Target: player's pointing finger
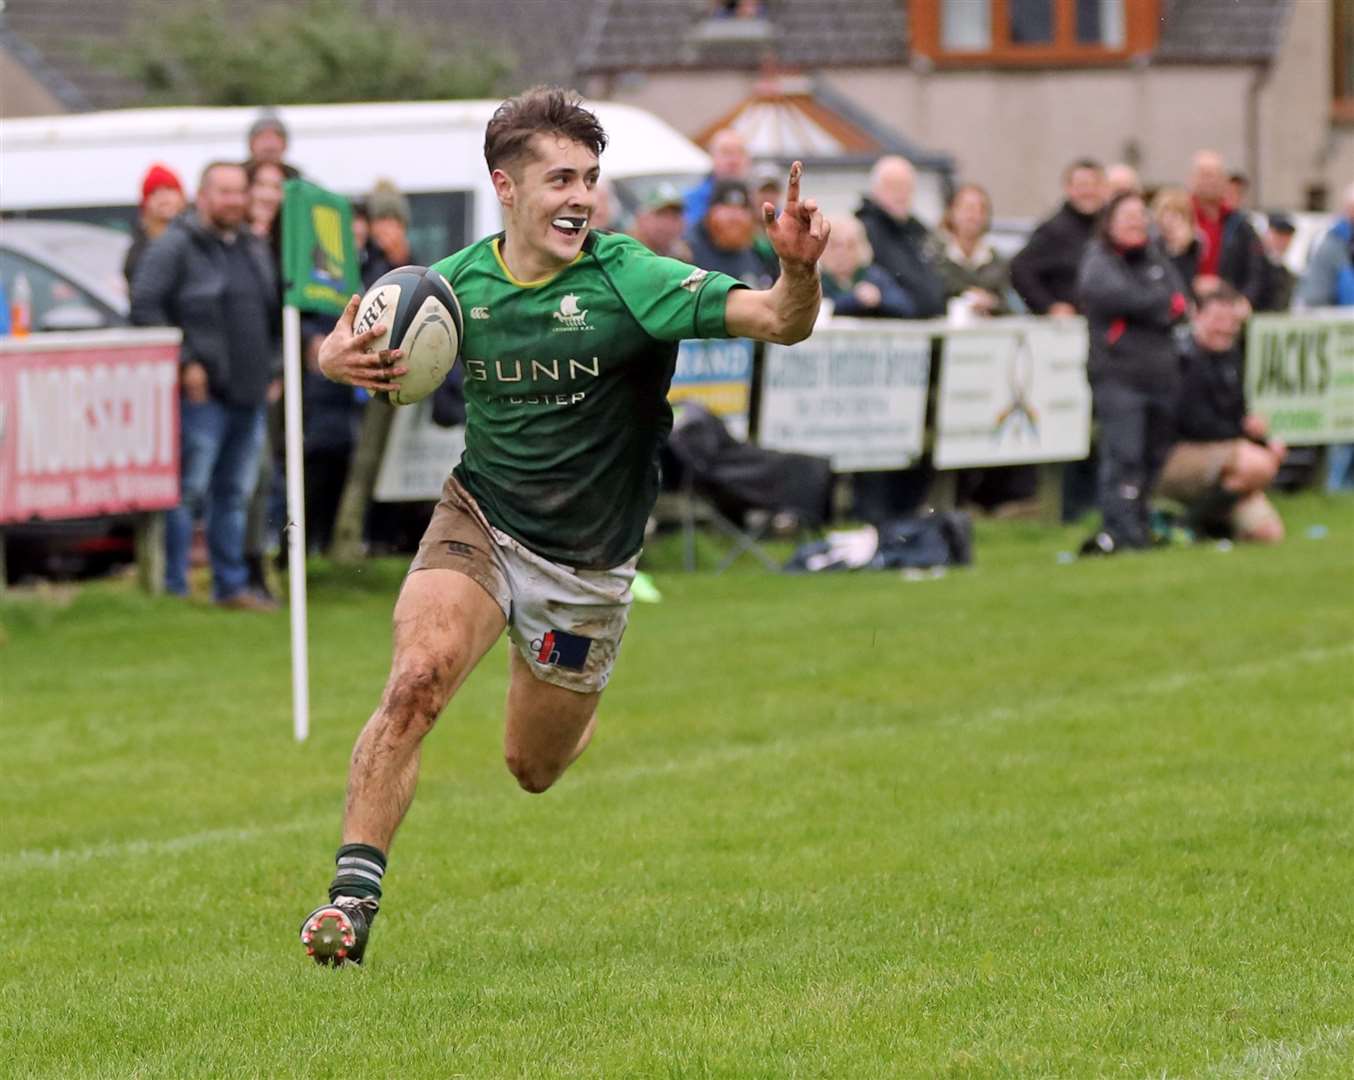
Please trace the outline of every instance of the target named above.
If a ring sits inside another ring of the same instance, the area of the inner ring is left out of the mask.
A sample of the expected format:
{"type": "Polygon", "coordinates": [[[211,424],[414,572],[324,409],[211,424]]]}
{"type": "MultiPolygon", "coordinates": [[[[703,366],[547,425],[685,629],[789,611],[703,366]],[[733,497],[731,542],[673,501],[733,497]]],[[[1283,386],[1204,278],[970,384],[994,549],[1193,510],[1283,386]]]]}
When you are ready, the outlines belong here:
{"type": "Polygon", "coordinates": [[[787,204],[799,203],[799,184],[803,169],[802,162],[796,161],[791,164],[788,182],[786,200],[787,204]]]}

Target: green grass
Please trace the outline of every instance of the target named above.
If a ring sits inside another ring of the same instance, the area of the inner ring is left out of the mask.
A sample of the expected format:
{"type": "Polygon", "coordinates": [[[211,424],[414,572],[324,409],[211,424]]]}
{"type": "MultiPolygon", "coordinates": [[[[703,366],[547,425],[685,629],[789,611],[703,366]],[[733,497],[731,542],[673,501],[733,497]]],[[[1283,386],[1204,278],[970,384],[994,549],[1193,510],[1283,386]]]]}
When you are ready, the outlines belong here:
{"type": "Polygon", "coordinates": [[[69,600],[13,599],[0,607],[0,1077],[912,1077],[1351,1078],[1354,1068],[1354,504],[1308,496],[1282,504],[1293,537],[1278,550],[1193,548],[1061,566],[1054,557],[1081,533],[1020,524],[981,526],[974,570],[914,583],[895,575],[779,578],[746,569],[720,578],[659,572],[664,604],[638,608],[592,749],[547,796],[521,794],[500,762],[504,645],[474,675],[428,742],[419,796],[396,845],[367,969],[332,972],[308,966],[294,935],[330,878],[347,755],[384,679],[398,563],[370,564],[356,577],[321,568],[312,586],[313,738],[301,747],[290,741],[287,617],[226,614],[101,583],[69,600]]]}

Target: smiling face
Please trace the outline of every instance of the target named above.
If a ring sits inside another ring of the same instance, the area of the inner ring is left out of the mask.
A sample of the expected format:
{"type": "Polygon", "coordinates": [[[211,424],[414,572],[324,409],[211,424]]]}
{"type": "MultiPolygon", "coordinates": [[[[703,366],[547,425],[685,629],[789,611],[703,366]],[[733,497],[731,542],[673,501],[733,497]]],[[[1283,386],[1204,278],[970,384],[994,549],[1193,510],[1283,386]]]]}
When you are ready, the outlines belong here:
{"type": "Polygon", "coordinates": [[[1146,207],[1141,199],[1131,196],[1124,199],[1116,205],[1108,224],[1109,237],[1116,246],[1122,249],[1134,249],[1144,247],[1149,240],[1149,219],[1146,207]]]}
{"type": "Polygon", "coordinates": [[[570,264],[578,255],[586,238],[591,218],[599,172],[598,157],[589,147],[558,134],[535,134],[528,143],[529,151],[507,167],[493,169],[492,178],[505,218],[505,244],[544,274],[570,264]]]}
{"type": "Polygon", "coordinates": [[[283,199],[283,187],[285,176],[280,166],[270,163],[260,164],[255,170],[249,190],[249,218],[258,229],[265,232],[270,228],[278,213],[283,199]]]}

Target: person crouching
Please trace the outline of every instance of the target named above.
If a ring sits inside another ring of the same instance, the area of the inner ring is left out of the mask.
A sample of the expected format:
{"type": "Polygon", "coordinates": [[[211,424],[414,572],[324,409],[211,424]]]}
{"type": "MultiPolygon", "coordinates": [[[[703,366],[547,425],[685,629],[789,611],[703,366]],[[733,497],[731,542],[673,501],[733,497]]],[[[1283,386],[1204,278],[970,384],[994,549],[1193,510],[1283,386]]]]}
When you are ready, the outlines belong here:
{"type": "Polygon", "coordinates": [[[1275,544],[1285,536],[1282,520],[1264,493],[1273,482],[1287,450],[1282,441],[1269,438],[1266,419],[1246,412],[1244,396],[1244,359],[1239,340],[1244,319],[1242,296],[1223,282],[1200,294],[1192,325],[1192,338],[1182,357],[1182,385],[1177,420],[1177,442],[1164,466],[1156,492],[1185,505],[1192,526],[1203,535],[1275,544]]]}

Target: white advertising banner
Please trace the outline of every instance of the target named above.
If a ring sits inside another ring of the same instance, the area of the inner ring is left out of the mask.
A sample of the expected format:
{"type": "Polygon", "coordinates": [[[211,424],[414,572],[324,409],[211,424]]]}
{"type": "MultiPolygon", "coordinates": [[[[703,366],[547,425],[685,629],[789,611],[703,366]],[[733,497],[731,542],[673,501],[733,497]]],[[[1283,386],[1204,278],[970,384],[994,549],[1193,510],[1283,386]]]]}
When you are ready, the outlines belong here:
{"type": "Polygon", "coordinates": [[[397,408],[382,459],[373,496],[377,502],[399,502],[434,500],[440,499],[443,485],[464,451],[465,438],[463,426],[444,428],[434,423],[432,417],[432,397],[411,405],[397,408]]]}
{"type": "Polygon", "coordinates": [[[969,328],[947,328],[942,349],[935,432],[934,459],[938,469],[946,469],[1081,460],[1090,452],[1091,396],[1086,374],[1088,342],[1085,320],[1077,319],[997,319],[969,328]]]}
{"type": "Polygon", "coordinates": [[[1354,309],[1326,309],[1295,314],[1257,315],[1251,320],[1248,332],[1246,364],[1246,394],[1248,410],[1266,417],[1273,436],[1293,445],[1354,442],[1354,309]]]}
{"type": "Polygon", "coordinates": [[[927,325],[863,323],[855,327],[838,323],[819,329],[810,339],[793,346],[768,346],[765,353],[759,416],[759,444],[769,449],[805,453],[830,458],[835,471],[866,471],[905,468],[923,453],[932,328],[927,325]]]}

